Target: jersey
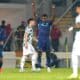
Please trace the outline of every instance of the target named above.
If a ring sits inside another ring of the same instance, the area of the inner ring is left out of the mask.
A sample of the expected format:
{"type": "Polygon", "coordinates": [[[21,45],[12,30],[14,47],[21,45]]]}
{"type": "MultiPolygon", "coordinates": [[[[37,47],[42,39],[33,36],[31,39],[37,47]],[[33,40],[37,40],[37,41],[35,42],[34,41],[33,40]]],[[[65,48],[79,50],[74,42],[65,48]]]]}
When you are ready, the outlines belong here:
{"type": "MultiPolygon", "coordinates": [[[[80,15],[78,15],[75,20],[75,24],[80,24],[80,15]]],[[[76,35],[76,32],[80,31],[80,28],[75,28],[74,30],[76,35]]]]}
{"type": "Polygon", "coordinates": [[[5,41],[6,37],[5,29],[0,27],[0,41],[5,41]]]}
{"type": "Polygon", "coordinates": [[[50,40],[49,39],[50,31],[51,23],[53,22],[46,20],[48,21],[42,22],[44,21],[40,20],[38,22],[38,46],[37,46],[39,50],[45,51],[50,50],[50,40]]]}
{"type": "Polygon", "coordinates": [[[49,39],[50,29],[51,25],[51,21],[48,21],[48,20],[44,22],[41,20],[39,20],[38,23],[38,40],[45,40],[49,39]]]}
{"type": "MultiPolygon", "coordinates": [[[[3,43],[6,39],[5,29],[0,27],[0,41],[3,41],[3,43]]],[[[3,49],[3,45],[1,43],[0,45],[0,57],[3,57],[3,52],[2,54],[3,49]]]]}
{"type": "Polygon", "coordinates": [[[76,18],[75,23],[77,23],[75,24],[80,23],[80,13],[76,18]]]}
{"type": "MultiPolygon", "coordinates": [[[[28,34],[28,38],[27,42],[31,44],[32,44],[33,34],[33,29],[31,27],[27,26],[25,30],[25,34],[26,32],[28,34]]],[[[26,42],[25,41],[27,40],[24,40],[23,42],[24,46],[26,42]]]]}
{"type": "MultiPolygon", "coordinates": [[[[73,46],[73,51],[77,51],[80,52],[80,29],[77,29],[75,33],[73,46]]],[[[80,16],[79,14],[76,18],[75,23],[77,23],[75,24],[80,23],[80,16]]]]}

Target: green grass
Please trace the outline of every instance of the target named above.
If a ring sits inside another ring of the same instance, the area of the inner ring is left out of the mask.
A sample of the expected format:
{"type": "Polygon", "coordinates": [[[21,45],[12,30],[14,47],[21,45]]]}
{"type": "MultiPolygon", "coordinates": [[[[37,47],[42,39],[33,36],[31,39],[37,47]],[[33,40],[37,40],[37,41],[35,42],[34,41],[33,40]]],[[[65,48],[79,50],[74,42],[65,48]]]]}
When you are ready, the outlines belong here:
{"type": "MultiPolygon", "coordinates": [[[[42,69],[42,71],[40,72],[33,72],[29,69],[26,69],[26,72],[22,73],[19,72],[19,69],[3,69],[5,70],[1,73],[0,74],[0,80],[69,80],[67,78],[71,73],[72,72],[71,69],[61,68],[57,69],[52,69],[52,72],[50,73],[47,72],[46,69],[42,69]]],[[[74,80],[80,80],[80,79],[71,79],[74,80]]]]}

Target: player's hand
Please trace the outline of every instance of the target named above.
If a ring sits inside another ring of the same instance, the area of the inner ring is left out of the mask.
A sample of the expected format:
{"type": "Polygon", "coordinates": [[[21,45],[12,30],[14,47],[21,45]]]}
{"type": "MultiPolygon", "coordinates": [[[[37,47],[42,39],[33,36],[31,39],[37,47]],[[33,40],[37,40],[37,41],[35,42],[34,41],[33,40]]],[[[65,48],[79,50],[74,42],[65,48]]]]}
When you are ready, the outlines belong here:
{"type": "Polygon", "coordinates": [[[33,37],[33,40],[37,42],[38,42],[38,39],[35,37],[33,37]]]}
{"type": "Polygon", "coordinates": [[[72,31],[73,29],[72,25],[68,30],[68,31],[72,31]]]}

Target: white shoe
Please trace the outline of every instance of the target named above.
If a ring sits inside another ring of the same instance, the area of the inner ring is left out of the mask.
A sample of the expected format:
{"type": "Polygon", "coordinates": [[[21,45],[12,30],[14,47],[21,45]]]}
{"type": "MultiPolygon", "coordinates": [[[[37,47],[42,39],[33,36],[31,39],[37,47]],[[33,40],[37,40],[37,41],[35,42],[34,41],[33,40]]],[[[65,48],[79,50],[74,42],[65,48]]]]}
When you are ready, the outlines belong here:
{"type": "Polygon", "coordinates": [[[37,68],[37,71],[41,71],[41,68],[37,68]]]}
{"type": "Polygon", "coordinates": [[[73,74],[69,76],[68,79],[73,79],[78,78],[78,75],[77,74],[73,74]]]}
{"type": "Polygon", "coordinates": [[[25,70],[24,69],[20,69],[19,72],[25,72],[25,70]]]}
{"type": "Polygon", "coordinates": [[[34,72],[38,71],[37,70],[36,68],[31,70],[34,72]]]}
{"type": "Polygon", "coordinates": [[[49,66],[47,69],[47,72],[51,72],[51,70],[49,66]]]}

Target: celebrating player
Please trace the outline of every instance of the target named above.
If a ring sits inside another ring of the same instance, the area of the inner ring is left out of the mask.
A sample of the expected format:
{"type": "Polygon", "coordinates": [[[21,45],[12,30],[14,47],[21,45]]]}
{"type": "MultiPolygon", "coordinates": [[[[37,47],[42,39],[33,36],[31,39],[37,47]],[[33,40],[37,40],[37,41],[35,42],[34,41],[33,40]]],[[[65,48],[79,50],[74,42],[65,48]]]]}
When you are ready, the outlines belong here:
{"type": "Polygon", "coordinates": [[[38,69],[40,72],[41,68],[41,60],[42,52],[46,52],[47,64],[46,62],[47,67],[47,71],[50,72],[51,71],[50,66],[50,38],[49,40],[50,34],[50,30],[52,23],[52,21],[47,19],[49,17],[45,14],[43,14],[41,18],[41,19],[38,20],[38,48],[37,46],[38,50],[38,69]]]}

